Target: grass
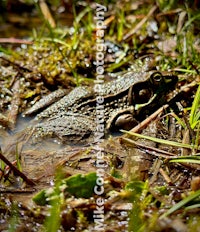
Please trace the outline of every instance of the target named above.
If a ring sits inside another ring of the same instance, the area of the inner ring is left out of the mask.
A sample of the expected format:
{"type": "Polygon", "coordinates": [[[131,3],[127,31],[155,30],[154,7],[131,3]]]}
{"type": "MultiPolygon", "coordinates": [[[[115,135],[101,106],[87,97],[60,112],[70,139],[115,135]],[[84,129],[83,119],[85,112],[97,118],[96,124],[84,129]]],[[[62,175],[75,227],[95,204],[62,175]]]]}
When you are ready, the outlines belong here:
{"type": "Polygon", "coordinates": [[[57,232],[59,230],[61,221],[61,212],[62,200],[60,194],[59,195],[59,190],[60,189],[56,188],[55,192],[58,192],[57,195],[59,197],[55,198],[57,199],[51,200],[51,203],[49,211],[49,216],[47,216],[45,222],[44,221],[44,226],[45,230],[43,231],[53,232],[57,232]]]}
{"type": "Polygon", "coordinates": [[[118,27],[117,32],[117,41],[120,41],[118,42],[122,41],[124,33],[124,27],[126,22],[125,19],[125,14],[124,16],[125,12],[124,11],[118,10],[117,12],[118,20],[117,25],[118,25],[117,29],[118,27]]]}
{"type": "Polygon", "coordinates": [[[145,227],[146,227],[146,223],[144,223],[144,218],[143,211],[144,211],[151,200],[151,195],[147,196],[149,188],[148,182],[132,181],[133,182],[129,182],[126,186],[125,189],[131,191],[131,202],[133,203],[133,207],[129,215],[130,215],[129,231],[134,231],[132,232],[144,231],[145,227]]]}
{"type": "MultiPolygon", "coordinates": [[[[155,57],[156,65],[159,70],[175,70],[178,74],[182,73],[184,81],[188,82],[190,78],[194,79],[200,70],[200,66],[199,62],[200,58],[198,36],[200,16],[199,12],[192,11],[189,7],[180,6],[187,14],[182,28],[179,34],[176,33],[176,26],[174,22],[177,22],[179,15],[176,13],[170,15],[174,21],[172,23],[168,18],[168,11],[179,7],[177,1],[173,0],[170,1],[158,0],[156,2],[159,7],[158,12],[167,14],[164,18],[159,19],[157,12],[151,19],[157,22],[158,30],[150,39],[147,33],[148,23],[142,25],[141,30],[134,34],[129,41],[123,41],[123,37],[127,34],[140,22],[142,17],[147,14],[150,8],[143,5],[130,9],[130,3],[121,3],[123,7],[119,8],[109,6],[112,10],[107,13],[106,18],[113,17],[105,32],[105,39],[111,40],[113,44],[122,45],[123,54],[119,59],[109,63],[105,63],[105,70],[108,72],[114,72],[129,68],[137,62],[142,60],[146,56],[150,56],[155,57]],[[157,43],[161,41],[161,37],[163,41],[169,38],[175,38],[176,43],[172,50],[166,53],[158,48],[157,43]],[[132,23],[128,20],[128,16],[135,17],[132,23]],[[162,28],[163,22],[166,23],[162,28]]],[[[35,30],[34,38],[37,43],[35,50],[31,48],[29,55],[32,63],[32,55],[38,54],[37,62],[30,65],[38,69],[38,72],[43,74],[43,78],[50,79],[49,83],[54,83],[52,80],[56,82],[59,78],[63,79],[63,83],[67,82],[68,75],[71,77],[73,84],[79,85],[94,76],[95,71],[92,63],[95,59],[95,44],[93,15],[94,13],[91,7],[87,5],[78,15],[76,11],[76,3],[74,2],[72,6],[74,15],[73,30],[58,28],[53,28],[45,21],[39,32],[35,30]],[[80,70],[85,69],[88,75],[82,74],[80,70]],[[56,70],[59,64],[63,73],[56,70]],[[89,63],[85,65],[85,59],[89,59],[89,63]]],[[[180,197],[177,204],[177,200],[170,202],[170,196],[174,193],[167,184],[162,192],[158,185],[151,186],[148,181],[143,182],[138,180],[133,180],[126,185],[125,189],[121,188],[122,191],[129,191],[131,196],[129,199],[133,206],[129,216],[129,231],[144,231],[148,229],[153,231],[157,226],[158,221],[175,214],[177,210],[185,209],[185,211],[199,207],[198,199],[200,194],[199,190],[195,192],[190,192],[187,197],[180,197]]],[[[199,146],[200,114],[200,85],[195,94],[191,107],[185,109],[186,115],[190,127],[196,137],[188,144],[173,141],[165,139],[160,139],[140,134],[129,132],[124,132],[139,138],[150,140],[157,143],[165,144],[169,147],[184,148],[190,149],[192,156],[183,156],[172,158],[167,160],[162,160],[163,168],[167,165],[166,170],[170,169],[171,165],[176,165],[180,163],[200,164],[200,157],[198,152],[199,146]]],[[[50,205],[49,214],[44,223],[45,231],[58,231],[61,226],[61,219],[62,207],[65,200],[63,196],[60,196],[58,190],[59,180],[55,188],[57,195],[56,200],[52,200],[50,205]]],[[[18,220],[18,215],[12,215],[10,223],[10,231],[15,231],[18,220]]],[[[187,129],[187,125],[181,117],[175,116],[177,120],[176,124],[187,129]]],[[[83,211],[80,210],[78,218],[84,222],[86,218],[83,211]]],[[[1,47],[0,51],[8,55],[14,52],[1,47]]],[[[112,174],[116,177],[123,177],[118,170],[114,170],[112,174]]],[[[18,168],[21,169],[20,162],[20,156],[16,152],[18,168]]],[[[190,220],[187,225],[192,224],[192,217],[187,215],[190,220]]],[[[173,186],[174,191],[180,192],[181,190],[173,186]]],[[[21,60],[25,65],[31,61],[27,61],[21,60]]],[[[4,170],[4,164],[0,167],[4,170]]],[[[186,193],[189,189],[183,189],[186,193]]],[[[55,4],[59,6],[59,1],[55,4]]],[[[108,0],[106,4],[111,4],[108,0]]],[[[34,97],[31,94],[30,99],[34,97]]],[[[156,3],[152,1],[152,5],[156,3]]],[[[28,54],[26,49],[25,53],[28,54]]]]}
{"type": "Polygon", "coordinates": [[[200,85],[199,85],[193,101],[193,102],[190,113],[189,121],[191,129],[195,130],[196,128],[198,132],[199,131],[200,115],[200,85]]]}
{"type": "Polygon", "coordinates": [[[149,140],[157,143],[161,143],[166,145],[178,147],[192,149],[194,148],[194,145],[190,144],[186,144],[173,141],[165,140],[166,139],[161,139],[145,135],[139,134],[140,133],[135,133],[130,131],[120,130],[123,132],[130,135],[135,136],[139,138],[141,138],[149,140]]]}
{"type": "Polygon", "coordinates": [[[177,158],[178,157],[174,158],[170,159],[169,163],[170,162],[183,163],[199,164],[200,164],[200,156],[199,156],[200,154],[194,154],[196,155],[188,156],[181,156],[177,158]]]}
{"type": "MultiPolygon", "coordinates": [[[[200,190],[197,191],[191,194],[187,197],[182,200],[176,204],[166,212],[162,215],[161,215],[160,219],[161,219],[168,216],[182,207],[186,205],[196,198],[198,198],[200,195],[200,190]]],[[[200,206],[196,204],[195,207],[199,207],[200,206]]],[[[191,204],[190,207],[192,206],[191,204]]]]}
{"type": "Polygon", "coordinates": [[[9,221],[9,225],[8,232],[13,232],[17,231],[17,228],[19,224],[19,211],[18,206],[16,202],[15,201],[12,205],[11,210],[11,216],[9,221]]]}
{"type": "MultiPolygon", "coordinates": [[[[93,14],[93,10],[89,6],[84,8],[78,15],[76,12],[75,2],[72,6],[74,16],[73,27],[70,29],[64,30],[60,28],[53,28],[48,24],[47,28],[49,32],[49,35],[47,35],[46,30],[46,22],[43,26],[43,30],[41,30],[39,35],[35,31],[35,39],[39,44],[47,42],[53,44],[55,52],[60,54],[63,60],[67,65],[74,79],[73,82],[78,86],[83,82],[89,80],[78,73],[77,68],[77,64],[79,64],[80,54],[84,52],[89,53],[95,52],[90,50],[92,49],[88,49],[89,40],[92,46],[95,41],[93,37],[92,33],[94,29],[93,14]]],[[[49,57],[51,60],[51,55],[49,57]]]]}
{"type": "Polygon", "coordinates": [[[178,1],[176,0],[164,1],[166,0],[158,0],[156,1],[160,9],[165,12],[166,11],[173,9],[177,4],[178,1]]]}

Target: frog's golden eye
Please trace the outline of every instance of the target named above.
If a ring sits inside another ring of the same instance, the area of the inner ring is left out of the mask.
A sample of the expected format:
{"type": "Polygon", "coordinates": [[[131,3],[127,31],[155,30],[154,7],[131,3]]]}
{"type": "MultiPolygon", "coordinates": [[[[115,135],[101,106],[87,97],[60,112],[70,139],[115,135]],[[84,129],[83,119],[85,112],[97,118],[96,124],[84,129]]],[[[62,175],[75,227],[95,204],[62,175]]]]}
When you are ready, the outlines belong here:
{"type": "Polygon", "coordinates": [[[161,73],[159,72],[154,72],[150,77],[150,81],[152,85],[156,85],[156,86],[162,82],[164,81],[164,79],[161,73]]]}

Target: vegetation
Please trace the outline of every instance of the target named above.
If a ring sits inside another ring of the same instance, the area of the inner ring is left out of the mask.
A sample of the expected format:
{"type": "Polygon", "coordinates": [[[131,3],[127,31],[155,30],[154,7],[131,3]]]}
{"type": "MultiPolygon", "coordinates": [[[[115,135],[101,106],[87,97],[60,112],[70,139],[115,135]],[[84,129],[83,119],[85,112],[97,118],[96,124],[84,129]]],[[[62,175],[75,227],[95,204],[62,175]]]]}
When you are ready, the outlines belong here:
{"type": "MultiPolygon", "coordinates": [[[[200,43],[199,39],[200,25],[199,1],[155,0],[130,1],[103,1],[107,9],[104,22],[106,26],[104,39],[106,46],[104,61],[105,74],[123,72],[129,70],[155,70],[177,74],[179,80],[175,91],[164,97],[168,99],[166,107],[158,112],[156,116],[150,118],[145,127],[123,133],[127,134],[120,138],[110,138],[101,145],[105,152],[106,173],[104,177],[104,207],[105,231],[199,231],[200,225],[199,209],[200,205],[200,141],[199,137],[200,121],[200,89],[199,85],[200,59],[200,43]],[[156,133],[151,131],[156,128],[156,133]]],[[[1,24],[12,28],[21,25],[21,29],[17,28],[18,35],[13,28],[8,36],[1,25],[0,51],[0,123],[2,127],[1,138],[7,138],[1,144],[3,148],[8,146],[10,150],[2,149],[0,168],[0,225],[1,231],[95,231],[93,213],[97,197],[93,192],[97,177],[95,173],[95,155],[97,151],[95,146],[85,147],[66,147],[58,154],[56,149],[44,150],[40,148],[26,148],[24,143],[17,143],[15,148],[9,145],[7,134],[18,127],[25,127],[18,124],[21,114],[45,95],[60,88],[69,90],[79,85],[91,85],[96,75],[96,27],[94,17],[95,13],[93,1],[72,1],[73,3],[58,0],[46,1],[17,1],[7,0],[0,2],[0,8],[4,12],[0,17],[1,24]],[[31,28],[24,29],[30,25],[27,20],[27,13],[31,19],[31,28]],[[15,9],[16,3],[23,7],[15,9]],[[19,172],[13,169],[14,165],[19,172]],[[25,178],[26,174],[31,180],[25,178]],[[30,35],[25,37],[24,33],[30,35]]]]}

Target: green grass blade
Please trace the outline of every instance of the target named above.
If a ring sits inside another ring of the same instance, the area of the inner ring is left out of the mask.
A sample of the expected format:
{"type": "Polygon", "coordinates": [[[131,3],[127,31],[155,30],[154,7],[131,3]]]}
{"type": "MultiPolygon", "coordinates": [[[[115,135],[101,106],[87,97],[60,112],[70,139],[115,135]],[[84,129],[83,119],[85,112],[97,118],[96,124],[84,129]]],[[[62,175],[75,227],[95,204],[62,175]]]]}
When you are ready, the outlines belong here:
{"type": "Polygon", "coordinates": [[[84,16],[92,10],[90,7],[87,7],[79,13],[75,18],[75,23],[78,24],[79,24],[81,20],[82,20],[84,16]]]}
{"type": "Polygon", "coordinates": [[[200,14],[198,14],[188,20],[185,24],[183,28],[182,27],[182,31],[184,31],[188,28],[187,27],[191,25],[194,20],[195,22],[195,20],[200,18],[200,14]]]}
{"type": "Polygon", "coordinates": [[[196,204],[186,207],[185,210],[189,210],[197,208],[200,208],[200,203],[196,204]]]}
{"type": "Polygon", "coordinates": [[[193,145],[181,143],[173,141],[166,140],[152,137],[145,135],[140,134],[128,131],[122,130],[121,131],[130,135],[145,139],[147,139],[151,141],[168,145],[178,147],[192,149],[196,147],[193,145]]]}
{"type": "Polygon", "coordinates": [[[180,124],[185,130],[186,127],[185,122],[179,117],[174,113],[173,114],[174,119],[175,118],[179,125],[180,124]]]}
{"type": "Polygon", "coordinates": [[[175,68],[174,70],[178,72],[182,72],[196,75],[197,74],[195,70],[191,70],[180,68],[175,68]]]}
{"type": "Polygon", "coordinates": [[[199,190],[195,192],[189,195],[189,196],[182,200],[178,203],[176,204],[165,213],[162,215],[161,215],[160,219],[164,219],[163,218],[168,216],[169,215],[182,207],[194,199],[200,196],[200,190],[199,190]]]}
{"type": "Polygon", "coordinates": [[[191,163],[200,164],[200,154],[198,153],[195,155],[187,156],[183,156],[171,158],[169,162],[174,162],[187,163],[191,163]]]}
{"type": "Polygon", "coordinates": [[[195,138],[196,136],[195,140],[195,144],[198,148],[199,142],[200,144],[199,140],[200,136],[199,138],[200,130],[200,121],[198,121],[198,126],[196,134],[195,138]]]}
{"type": "Polygon", "coordinates": [[[192,106],[190,115],[190,119],[189,120],[191,128],[194,129],[194,126],[196,126],[196,121],[200,118],[197,118],[198,115],[198,117],[200,116],[199,112],[200,100],[200,85],[199,85],[196,93],[195,96],[192,106]]]}
{"type": "Polygon", "coordinates": [[[67,43],[60,39],[56,38],[45,37],[39,40],[36,41],[49,41],[54,43],[63,45],[68,48],[71,48],[70,44],[67,43]]]}
{"type": "Polygon", "coordinates": [[[18,170],[22,171],[22,168],[19,155],[18,148],[18,143],[16,146],[16,151],[15,152],[17,153],[15,153],[17,164],[17,166],[18,170]]]}
{"type": "Polygon", "coordinates": [[[196,164],[200,164],[200,160],[186,158],[184,159],[179,158],[181,159],[177,158],[176,159],[170,160],[170,162],[185,163],[191,163],[196,164]]]}
{"type": "Polygon", "coordinates": [[[127,63],[132,59],[132,55],[130,56],[128,56],[122,60],[118,63],[114,63],[112,64],[107,68],[106,69],[107,72],[112,72],[122,66],[127,63]]]}

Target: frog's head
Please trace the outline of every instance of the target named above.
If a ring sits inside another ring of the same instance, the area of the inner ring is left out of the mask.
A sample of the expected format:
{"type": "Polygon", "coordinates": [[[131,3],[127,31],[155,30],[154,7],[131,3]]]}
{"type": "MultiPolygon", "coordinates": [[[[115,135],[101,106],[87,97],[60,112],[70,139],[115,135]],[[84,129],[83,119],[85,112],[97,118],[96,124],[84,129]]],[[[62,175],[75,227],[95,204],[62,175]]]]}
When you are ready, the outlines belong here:
{"type": "MultiPolygon", "coordinates": [[[[164,104],[168,101],[167,97],[167,93],[174,89],[176,84],[178,80],[178,77],[172,74],[167,74],[163,75],[163,74],[159,72],[155,72],[150,75],[150,77],[147,81],[145,86],[139,91],[139,95],[136,97],[135,95],[135,103],[134,105],[138,115],[142,111],[144,115],[144,112],[149,115],[148,110],[150,113],[154,110],[155,110],[164,104]],[[142,102],[143,101],[140,100],[145,98],[141,98],[141,93],[146,91],[149,92],[150,97],[142,102]]],[[[133,94],[134,95],[135,91],[133,94]]]]}
{"type": "Polygon", "coordinates": [[[177,76],[172,74],[173,73],[165,72],[161,73],[159,72],[155,72],[153,73],[152,73],[149,79],[150,85],[150,86],[156,94],[161,94],[166,93],[173,89],[174,89],[175,86],[178,80],[178,78],[177,76]]]}
{"type": "Polygon", "coordinates": [[[175,83],[176,84],[178,80],[177,76],[170,74],[163,74],[159,72],[152,72],[154,73],[150,73],[149,77],[144,81],[138,83],[130,87],[128,94],[128,100],[130,104],[135,106],[138,105],[142,105],[138,108],[144,107],[145,105],[149,105],[150,102],[157,96],[165,96],[165,94],[175,87],[175,83]]]}
{"type": "Polygon", "coordinates": [[[159,72],[152,72],[146,80],[137,83],[133,85],[129,88],[128,95],[128,99],[129,105],[135,110],[126,110],[115,115],[114,119],[110,125],[112,125],[110,129],[115,131],[120,129],[124,129],[128,130],[135,126],[137,121],[141,121],[148,115],[161,106],[167,102],[167,93],[174,88],[178,80],[177,76],[170,74],[163,74],[159,72]]]}

